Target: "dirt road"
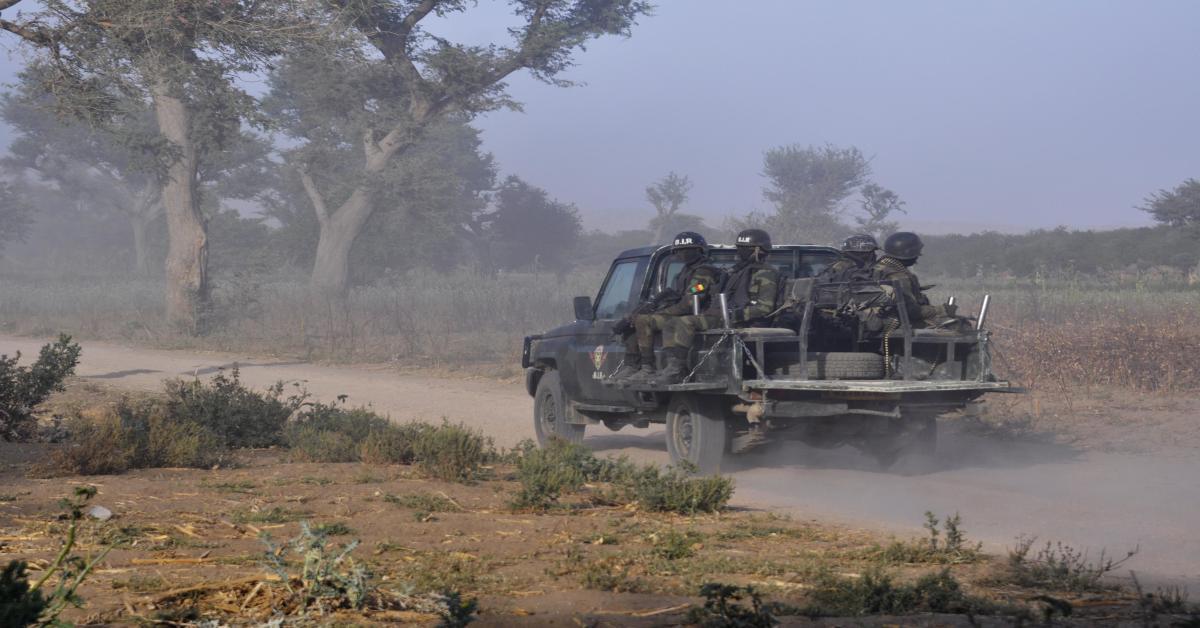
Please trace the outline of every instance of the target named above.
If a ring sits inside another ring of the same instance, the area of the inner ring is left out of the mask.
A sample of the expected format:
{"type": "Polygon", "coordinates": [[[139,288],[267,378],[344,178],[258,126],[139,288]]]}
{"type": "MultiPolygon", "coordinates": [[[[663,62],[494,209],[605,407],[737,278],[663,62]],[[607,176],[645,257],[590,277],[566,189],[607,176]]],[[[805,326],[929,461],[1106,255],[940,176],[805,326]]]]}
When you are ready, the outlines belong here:
{"type": "MultiPolygon", "coordinates": [[[[826,519],[905,534],[918,531],[926,509],[939,514],[961,513],[970,538],[983,540],[992,550],[1011,546],[1015,536],[1026,534],[1088,548],[1093,557],[1103,548],[1119,557],[1136,546],[1141,551],[1125,565],[1150,581],[1183,584],[1200,591],[1200,468],[1200,451],[1167,457],[1080,452],[1051,444],[1001,442],[961,433],[948,424],[935,470],[881,472],[868,460],[848,450],[821,451],[790,444],[740,460],[735,471],[738,505],[784,511],[800,518],[826,519]]],[[[328,401],[344,393],[352,404],[367,405],[397,421],[447,419],[479,428],[505,447],[532,436],[531,401],[520,385],[484,379],[454,379],[402,375],[384,368],[324,366],[224,354],[163,351],[87,342],[78,374],[90,380],[132,389],[156,390],[164,378],[210,374],[238,363],[245,384],[261,389],[277,381],[301,381],[317,398],[328,401]]],[[[642,461],[667,461],[661,433],[648,431],[610,432],[601,428],[590,433],[586,443],[604,453],[624,453],[642,461]]],[[[35,355],[43,341],[0,335],[0,353],[35,355]]]]}

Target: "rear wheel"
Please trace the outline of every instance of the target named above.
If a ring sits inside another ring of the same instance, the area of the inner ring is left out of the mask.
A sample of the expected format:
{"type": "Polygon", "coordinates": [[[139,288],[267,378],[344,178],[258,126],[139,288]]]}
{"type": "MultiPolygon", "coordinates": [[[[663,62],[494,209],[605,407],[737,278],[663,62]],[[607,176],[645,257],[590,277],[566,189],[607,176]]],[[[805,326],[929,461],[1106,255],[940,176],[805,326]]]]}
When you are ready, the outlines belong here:
{"type": "Polygon", "coordinates": [[[567,423],[566,418],[566,396],[562,388],[559,373],[554,370],[549,370],[541,377],[536,390],[534,409],[534,424],[536,436],[540,446],[545,447],[556,437],[577,444],[582,442],[587,425],[567,423]]]}
{"type": "Polygon", "coordinates": [[[668,407],[666,426],[667,447],[672,463],[687,461],[696,467],[702,475],[718,473],[727,445],[728,435],[724,412],[717,397],[688,393],[674,394],[668,407]]]}

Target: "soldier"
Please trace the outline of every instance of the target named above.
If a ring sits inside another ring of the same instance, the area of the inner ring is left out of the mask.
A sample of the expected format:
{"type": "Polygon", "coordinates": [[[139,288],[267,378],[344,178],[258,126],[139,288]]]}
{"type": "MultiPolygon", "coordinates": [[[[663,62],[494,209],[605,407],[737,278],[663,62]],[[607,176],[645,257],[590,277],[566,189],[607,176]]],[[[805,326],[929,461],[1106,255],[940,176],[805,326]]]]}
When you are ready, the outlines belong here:
{"type": "Polygon", "coordinates": [[[871,269],[876,262],[876,251],[879,247],[874,237],[867,234],[856,234],[844,239],[839,257],[835,262],[821,272],[818,277],[818,281],[848,281],[852,279],[855,271],[871,269]]]}
{"type": "Polygon", "coordinates": [[[626,352],[623,365],[611,376],[613,380],[620,382],[631,378],[642,379],[652,378],[657,372],[653,344],[655,331],[662,332],[671,319],[692,313],[693,294],[699,296],[702,308],[707,305],[710,292],[718,286],[723,273],[709,262],[707,243],[703,235],[685,230],[674,237],[670,254],[685,264],[673,280],[671,288],[665,292],[665,302],[653,302],[645,313],[636,314],[621,329],[613,328],[618,333],[624,331],[626,352]]]}
{"type": "MultiPolygon", "coordinates": [[[[770,236],[764,231],[759,229],[748,229],[739,233],[736,242],[738,261],[721,283],[720,292],[726,295],[731,322],[734,326],[749,327],[765,324],[768,316],[775,311],[780,278],[777,270],[766,263],[766,257],[771,248],[770,236]]],[[[684,316],[672,319],[663,333],[663,345],[667,358],[667,365],[654,381],[661,384],[677,383],[686,376],[688,356],[697,332],[720,327],[724,324],[719,299],[714,297],[700,316],[684,316]]]]}
{"type": "Polygon", "coordinates": [[[924,293],[918,278],[911,270],[911,266],[915,265],[923,250],[923,243],[917,234],[910,232],[898,232],[889,236],[885,241],[883,248],[884,254],[872,268],[873,275],[876,280],[893,282],[904,298],[911,324],[917,327],[926,326],[929,321],[939,318],[954,318],[956,309],[954,305],[932,306],[924,293]]]}

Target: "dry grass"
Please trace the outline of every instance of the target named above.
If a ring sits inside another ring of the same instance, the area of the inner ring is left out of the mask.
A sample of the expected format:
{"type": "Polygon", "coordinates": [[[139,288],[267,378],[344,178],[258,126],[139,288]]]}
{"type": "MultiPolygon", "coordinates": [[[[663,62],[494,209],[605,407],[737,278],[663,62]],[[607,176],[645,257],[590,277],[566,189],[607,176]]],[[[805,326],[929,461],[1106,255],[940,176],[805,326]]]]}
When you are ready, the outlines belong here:
{"type": "MultiPolygon", "coordinates": [[[[0,277],[0,331],[46,335],[63,331],[84,338],[108,339],[169,348],[202,348],[340,361],[396,362],[451,367],[500,364],[504,375],[517,375],[521,337],[565,323],[571,317],[570,297],[596,293],[603,269],[561,277],[506,274],[492,279],[466,273],[415,273],[396,283],[355,288],[345,308],[307,301],[304,284],[293,280],[267,279],[217,287],[216,331],[197,339],[168,331],[162,321],[161,287],[156,281],[124,278],[86,278],[0,277]]],[[[925,280],[938,285],[931,295],[935,301],[955,294],[964,313],[974,313],[985,291],[993,296],[989,327],[994,330],[997,372],[1027,386],[1046,390],[1111,387],[1148,392],[1200,390],[1200,288],[1183,286],[1117,285],[1082,280],[985,282],[925,280]]]]}

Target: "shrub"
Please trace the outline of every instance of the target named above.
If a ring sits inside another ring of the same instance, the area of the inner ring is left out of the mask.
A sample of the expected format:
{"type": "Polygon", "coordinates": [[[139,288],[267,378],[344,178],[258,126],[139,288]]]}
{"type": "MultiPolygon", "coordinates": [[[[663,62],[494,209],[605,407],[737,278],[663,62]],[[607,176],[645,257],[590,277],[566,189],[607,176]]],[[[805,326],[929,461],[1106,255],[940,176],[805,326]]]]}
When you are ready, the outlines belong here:
{"type": "Polygon", "coordinates": [[[537,448],[531,443],[524,443],[517,460],[517,474],[521,487],[511,505],[521,509],[543,510],[557,503],[562,494],[578,491],[586,482],[598,478],[602,473],[600,462],[586,447],[561,440],[556,440],[544,448],[537,448]]]}
{"type": "Polygon", "coordinates": [[[691,475],[688,470],[674,467],[663,469],[653,465],[647,465],[632,475],[625,483],[626,494],[638,503],[643,510],[658,512],[672,512],[682,514],[694,514],[704,512],[718,512],[724,508],[733,495],[734,485],[732,478],[718,476],[696,477],[691,475]]]}
{"type": "Polygon", "coordinates": [[[78,414],[68,422],[70,436],[64,446],[54,452],[46,463],[35,467],[34,472],[41,475],[95,475],[119,473],[134,468],[179,467],[206,468],[224,462],[228,454],[221,438],[203,425],[171,415],[162,402],[155,400],[135,401],[123,399],[111,409],[96,415],[78,414]]]}
{"type": "Polygon", "coordinates": [[[206,384],[197,379],[191,381],[173,380],[166,382],[166,407],[169,414],[182,421],[199,424],[220,437],[229,448],[253,447],[267,447],[281,444],[284,425],[291,414],[298,408],[305,398],[303,393],[283,400],[283,383],[276,384],[264,394],[249,389],[241,384],[239,370],[235,367],[228,376],[220,371],[206,384]]]}
{"type": "Polygon", "coordinates": [[[809,597],[809,605],[801,612],[811,616],[856,616],[882,614],[898,615],[920,613],[985,614],[1007,610],[986,601],[966,595],[960,584],[947,569],[923,575],[913,584],[897,584],[887,574],[877,569],[869,569],[856,579],[827,574],[819,578],[809,597]]]}
{"type": "Polygon", "coordinates": [[[26,626],[36,623],[47,603],[39,590],[31,589],[26,574],[26,562],[14,560],[8,563],[0,573],[0,626],[26,626]]]}
{"type": "Polygon", "coordinates": [[[310,462],[354,462],[361,460],[363,444],[372,433],[384,432],[392,428],[386,419],[365,408],[347,409],[335,404],[314,403],[307,406],[284,430],[284,441],[291,449],[293,459],[310,462]]]}
{"type": "Polygon", "coordinates": [[[491,440],[480,433],[460,425],[454,425],[444,422],[440,427],[417,430],[417,437],[413,445],[413,455],[418,466],[427,474],[436,478],[448,481],[466,482],[474,480],[478,476],[481,466],[495,455],[491,440]]]}
{"type": "Polygon", "coordinates": [[[741,587],[716,583],[709,583],[701,586],[700,593],[706,600],[702,608],[693,608],[689,615],[689,622],[699,625],[704,628],[771,628],[780,622],[773,616],[771,605],[764,605],[759,594],[751,586],[741,587]],[[745,606],[739,603],[744,598],[749,598],[750,606],[745,606]]]}
{"type": "Polygon", "coordinates": [[[36,422],[32,414],[35,407],[42,402],[53,392],[62,390],[64,380],[73,373],[81,351],[79,345],[71,342],[70,336],[62,334],[57,341],[42,347],[38,359],[29,367],[16,366],[21,356],[19,352],[12,358],[0,354],[0,438],[10,441],[28,441],[36,435],[36,422]]]}
{"type": "Polygon", "coordinates": [[[1128,552],[1124,558],[1117,560],[1107,556],[1103,549],[1096,561],[1089,560],[1087,553],[1059,542],[1054,544],[1048,542],[1034,557],[1030,555],[1036,537],[1021,537],[1009,554],[1004,578],[1009,582],[1024,587],[1081,593],[1112,588],[1103,582],[1104,576],[1118,568],[1138,552],[1137,548],[1128,552]]]}
{"type": "Polygon", "coordinates": [[[360,447],[360,457],[362,462],[370,464],[412,464],[416,460],[415,443],[421,432],[429,428],[426,424],[388,425],[374,429],[367,434],[360,447]]]}

